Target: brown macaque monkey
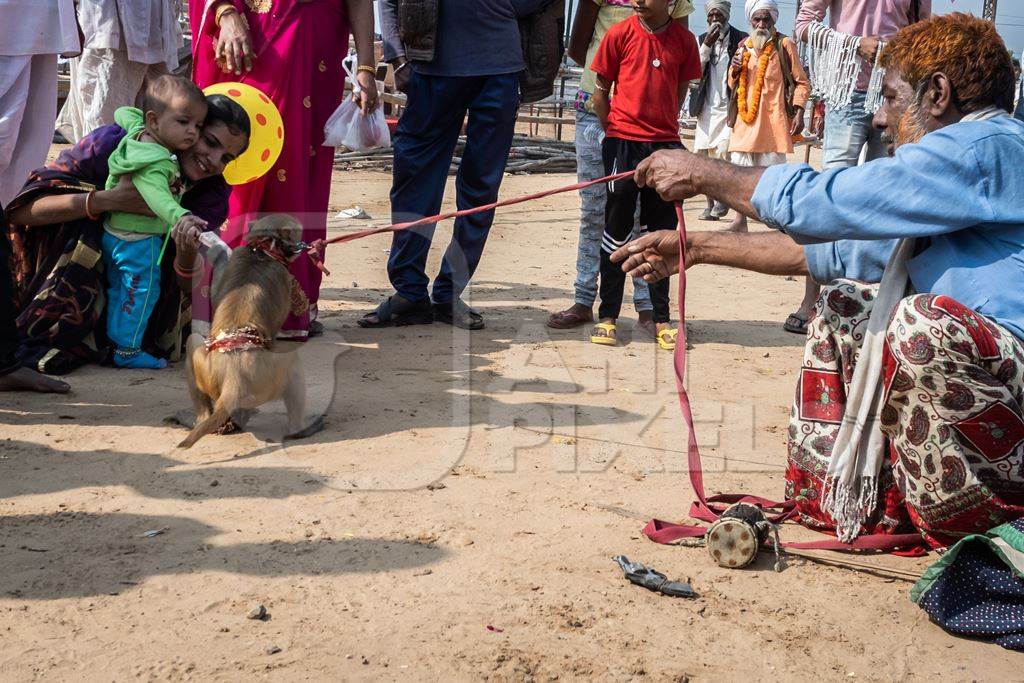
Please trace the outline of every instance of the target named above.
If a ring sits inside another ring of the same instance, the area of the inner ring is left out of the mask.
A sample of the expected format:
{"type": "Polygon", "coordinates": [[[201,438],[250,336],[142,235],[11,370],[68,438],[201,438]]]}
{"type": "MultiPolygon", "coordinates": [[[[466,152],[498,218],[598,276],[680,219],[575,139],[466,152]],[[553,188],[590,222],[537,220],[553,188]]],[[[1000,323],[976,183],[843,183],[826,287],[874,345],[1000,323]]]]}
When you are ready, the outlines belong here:
{"type": "Polygon", "coordinates": [[[322,428],[322,417],[306,427],[304,415],[306,389],[299,356],[290,342],[278,342],[276,338],[291,308],[291,279],[287,264],[301,253],[298,248],[302,230],[298,221],[290,216],[275,213],[252,223],[246,237],[246,245],[233,251],[214,293],[214,311],[209,336],[192,335],[188,341],[186,356],[188,388],[196,413],[196,424],[178,447],[189,448],[205,435],[219,430],[236,411],[252,410],[269,401],[281,398],[285,404],[288,420],[287,438],[303,438],[322,428]]]}

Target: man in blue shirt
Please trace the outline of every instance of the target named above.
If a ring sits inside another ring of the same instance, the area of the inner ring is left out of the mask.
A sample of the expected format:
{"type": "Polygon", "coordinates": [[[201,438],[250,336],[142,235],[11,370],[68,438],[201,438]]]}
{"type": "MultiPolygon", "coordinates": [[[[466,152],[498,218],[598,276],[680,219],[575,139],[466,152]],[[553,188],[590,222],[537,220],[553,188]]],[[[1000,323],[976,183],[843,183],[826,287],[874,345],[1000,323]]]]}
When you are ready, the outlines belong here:
{"type": "MultiPolygon", "coordinates": [[[[838,240],[912,239],[905,267],[914,295],[897,300],[885,329],[878,422],[893,455],[866,474],[872,482],[863,499],[862,531],[889,532],[910,523],[934,546],[1024,515],[1024,238],[1024,124],[1011,118],[1014,75],[1008,53],[993,24],[959,13],[931,19],[902,30],[887,47],[882,59],[887,71],[883,89],[884,102],[874,121],[896,153],[858,167],[815,172],[802,163],[749,170],[677,151],[657,154],[637,170],[638,183],[655,187],[667,200],[709,194],[801,243],[838,240]]],[[[875,298],[888,293],[877,286],[845,279],[832,282],[822,293],[809,331],[790,431],[787,494],[795,500],[806,524],[821,529],[835,528],[826,482],[836,470],[834,449],[875,298]]],[[[620,250],[625,269],[651,281],[679,266],[669,255],[672,244],[650,236],[620,250]]]]}
{"type": "MultiPolygon", "coordinates": [[[[453,156],[468,111],[465,131],[467,139],[456,181],[457,205],[460,210],[496,202],[511,144],[519,103],[519,73],[525,69],[518,19],[543,9],[552,0],[437,0],[417,3],[426,14],[420,21],[433,27],[426,48],[409,49],[409,60],[399,34],[397,0],[380,2],[385,58],[395,66],[396,83],[407,95],[407,105],[399,121],[393,142],[392,223],[407,222],[439,213],[453,156]]],[[[362,327],[423,324],[436,320],[467,329],[483,329],[483,318],[460,298],[479,262],[493,218],[493,211],[455,219],[453,239],[445,254],[430,297],[425,267],[434,229],[433,224],[394,233],[387,271],[397,293],[359,321],[362,327]]],[[[423,32],[421,27],[408,27],[410,32],[423,32]]]]}

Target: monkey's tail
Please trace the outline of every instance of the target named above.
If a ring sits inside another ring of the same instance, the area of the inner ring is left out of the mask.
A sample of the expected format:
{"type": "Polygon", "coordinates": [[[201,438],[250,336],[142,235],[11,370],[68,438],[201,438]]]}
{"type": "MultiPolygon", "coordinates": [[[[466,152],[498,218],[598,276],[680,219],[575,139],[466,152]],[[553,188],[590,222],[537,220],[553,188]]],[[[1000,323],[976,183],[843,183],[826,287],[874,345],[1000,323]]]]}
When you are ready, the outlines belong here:
{"type": "Polygon", "coordinates": [[[201,422],[197,423],[185,439],[178,444],[179,448],[187,449],[194,445],[200,438],[217,430],[227,422],[231,414],[231,409],[222,396],[215,406],[214,410],[210,416],[201,422]]]}

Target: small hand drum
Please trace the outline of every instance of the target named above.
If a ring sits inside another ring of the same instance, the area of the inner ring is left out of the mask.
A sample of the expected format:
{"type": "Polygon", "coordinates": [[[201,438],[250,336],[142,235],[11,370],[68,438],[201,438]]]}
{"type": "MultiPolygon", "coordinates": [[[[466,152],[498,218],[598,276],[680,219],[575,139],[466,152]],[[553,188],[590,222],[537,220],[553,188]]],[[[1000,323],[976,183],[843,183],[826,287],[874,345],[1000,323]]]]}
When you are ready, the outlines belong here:
{"type": "Polygon", "coordinates": [[[706,544],[711,557],[719,566],[729,568],[739,568],[749,565],[756,558],[759,548],[767,539],[770,526],[760,508],[744,503],[736,503],[723,512],[720,518],[711,525],[706,535],[706,544]]]}

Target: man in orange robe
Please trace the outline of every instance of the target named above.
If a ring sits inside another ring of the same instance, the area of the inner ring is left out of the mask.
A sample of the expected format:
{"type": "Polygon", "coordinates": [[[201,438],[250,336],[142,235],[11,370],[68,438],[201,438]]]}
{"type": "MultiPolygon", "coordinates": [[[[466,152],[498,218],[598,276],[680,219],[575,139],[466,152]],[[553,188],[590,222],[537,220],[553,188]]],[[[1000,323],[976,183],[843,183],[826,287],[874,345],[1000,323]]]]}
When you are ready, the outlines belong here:
{"type": "MultiPolygon", "coordinates": [[[[747,0],[745,7],[747,19],[752,29],[750,36],[736,52],[730,68],[729,85],[733,95],[730,113],[732,128],[729,150],[732,163],[748,166],[769,166],[786,162],[786,155],[793,151],[793,137],[803,131],[805,106],[810,92],[808,79],[799,59],[796,46],[792,40],[776,31],[775,26],[779,12],[776,0],[747,0]]],[[[738,212],[729,230],[747,232],[747,218],[738,212]]]]}

